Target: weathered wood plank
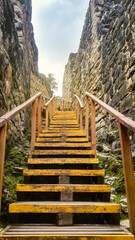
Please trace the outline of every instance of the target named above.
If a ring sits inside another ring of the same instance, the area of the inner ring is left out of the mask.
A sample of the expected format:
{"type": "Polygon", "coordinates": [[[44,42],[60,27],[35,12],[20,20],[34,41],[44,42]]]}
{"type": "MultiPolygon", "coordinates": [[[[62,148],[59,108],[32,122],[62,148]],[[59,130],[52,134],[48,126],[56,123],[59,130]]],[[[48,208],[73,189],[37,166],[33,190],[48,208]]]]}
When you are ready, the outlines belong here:
{"type": "Polygon", "coordinates": [[[55,192],[59,192],[63,191],[68,192],[109,192],[111,191],[111,187],[107,185],[82,185],[62,184],[45,185],[41,184],[18,184],[16,188],[16,191],[25,192],[48,192],[50,191],[55,192]]]}
{"type": "Polygon", "coordinates": [[[16,202],[18,203],[13,203],[9,205],[9,213],[120,213],[121,209],[119,204],[115,204],[103,202],[102,203],[92,202],[16,202]]]}
{"type": "Polygon", "coordinates": [[[32,153],[32,155],[38,155],[36,156],[41,155],[69,155],[67,156],[72,155],[87,155],[92,156],[90,155],[95,155],[95,151],[93,150],[66,150],[60,149],[62,150],[34,150],[32,153]]]}
{"type": "Polygon", "coordinates": [[[33,240],[82,240],[82,236],[84,238],[85,236],[85,240],[134,240],[134,236],[132,235],[116,235],[118,234],[113,235],[109,233],[105,235],[105,234],[97,234],[98,233],[92,234],[87,234],[87,235],[83,233],[79,234],[74,234],[71,232],[68,234],[52,234],[50,233],[45,235],[43,234],[37,235],[32,232],[30,235],[25,236],[23,232],[21,232],[23,233],[19,236],[9,234],[8,236],[4,236],[0,237],[0,240],[33,240]]]}
{"type": "Polygon", "coordinates": [[[48,170],[40,169],[30,169],[28,170],[23,170],[23,175],[26,176],[60,176],[64,175],[69,176],[102,176],[102,178],[105,174],[105,171],[103,170],[78,170],[74,169],[76,170],[62,169],[46,169],[48,170]]]}
{"type": "Polygon", "coordinates": [[[56,148],[89,148],[91,147],[91,143],[35,143],[35,147],[39,147],[43,148],[44,147],[48,147],[53,148],[51,147],[56,148]]]}
{"type": "Polygon", "coordinates": [[[28,164],[99,164],[99,160],[96,158],[29,158],[28,160],[28,164]]]}
{"type": "Polygon", "coordinates": [[[65,138],[64,140],[60,138],[37,138],[36,141],[39,142],[61,142],[65,141],[66,142],[77,143],[81,143],[88,142],[88,139],[86,138],[79,138],[75,137],[77,138],[65,138]]]}
{"type": "Polygon", "coordinates": [[[2,192],[3,181],[4,165],[5,158],[6,142],[7,126],[7,122],[5,125],[0,128],[0,215],[1,213],[1,208],[2,192]]]}

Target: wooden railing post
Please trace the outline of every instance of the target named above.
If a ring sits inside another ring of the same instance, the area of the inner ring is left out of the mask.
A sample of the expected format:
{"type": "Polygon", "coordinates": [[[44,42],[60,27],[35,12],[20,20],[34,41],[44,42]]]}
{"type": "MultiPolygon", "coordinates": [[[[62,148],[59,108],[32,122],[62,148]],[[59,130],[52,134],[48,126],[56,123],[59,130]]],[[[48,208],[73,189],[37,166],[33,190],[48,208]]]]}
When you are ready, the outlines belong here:
{"type": "Polygon", "coordinates": [[[69,101],[68,103],[68,112],[69,110],[69,101]]]}
{"type": "Polygon", "coordinates": [[[77,117],[77,99],[75,97],[75,111],[77,117]]]}
{"type": "Polygon", "coordinates": [[[86,97],[86,107],[85,120],[85,126],[86,136],[88,139],[89,135],[89,128],[88,130],[89,124],[89,100],[87,95],[86,97]]]}
{"type": "Polygon", "coordinates": [[[95,103],[91,98],[91,136],[92,146],[92,150],[95,150],[95,157],[96,155],[96,134],[95,119],[95,103]]]}
{"type": "Polygon", "coordinates": [[[41,95],[38,99],[38,137],[41,131],[41,95]]]}
{"type": "Polygon", "coordinates": [[[62,108],[62,104],[60,99],[60,112],[62,108]]]}
{"type": "Polygon", "coordinates": [[[64,99],[63,101],[63,112],[64,110],[64,99]]]}
{"type": "Polygon", "coordinates": [[[83,128],[83,124],[82,119],[83,119],[82,108],[80,108],[80,130],[84,129],[83,128]]]}
{"type": "Polygon", "coordinates": [[[7,122],[5,125],[0,128],[0,215],[1,213],[1,209],[2,193],[3,180],[4,164],[5,156],[6,142],[7,126],[7,122]]]}
{"type": "Polygon", "coordinates": [[[52,101],[52,106],[51,107],[52,109],[51,110],[52,112],[51,121],[54,113],[54,98],[52,101]]]}
{"type": "Polygon", "coordinates": [[[36,138],[36,99],[32,104],[32,110],[31,125],[31,154],[34,149],[35,142],[36,138]]]}
{"type": "Polygon", "coordinates": [[[48,105],[46,108],[46,121],[45,130],[48,130],[48,105]]]}
{"type": "Polygon", "coordinates": [[[118,123],[120,139],[122,156],[123,167],[124,171],[125,185],[127,197],[128,209],[128,213],[130,224],[130,230],[134,235],[135,233],[135,189],[134,170],[132,157],[130,144],[129,133],[129,132],[128,128],[124,126],[120,123],[118,123]]]}
{"type": "Polygon", "coordinates": [[[77,102],[77,119],[79,125],[79,102],[77,102]]]}
{"type": "Polygon", "coordinates": [[[55,98],[55,111],[57,111],[58,105],[57,98],[55,98]]]}
{"type": "Polygon", "coordinates": [[[49,108],[49,118],[51,121],[52,117],[52,112],[53,106],[53,102],[51,101],[49,108]]]}

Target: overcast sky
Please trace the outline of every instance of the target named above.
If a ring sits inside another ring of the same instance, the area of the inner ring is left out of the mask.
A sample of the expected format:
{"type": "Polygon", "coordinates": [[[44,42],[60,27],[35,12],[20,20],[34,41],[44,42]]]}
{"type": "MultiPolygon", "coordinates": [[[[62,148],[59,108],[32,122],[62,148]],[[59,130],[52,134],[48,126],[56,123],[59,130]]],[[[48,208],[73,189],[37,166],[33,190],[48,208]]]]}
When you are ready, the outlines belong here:
{"type": "Polygon", "coordinates": [[[58,90],[57,95],[62,95],[62,86],[64,70],[68,60],[69,54],[72,52],[77,52],[79,44],[84,22],[87,9],[88,8],[89,0],[32,0],[33,10],[33,15],[32,20],[34,28],[34,32],[37,46],[39,51],[39,71],[44,74],[48,76],[48,73],[53,73],[58,83],[58,90]]]}

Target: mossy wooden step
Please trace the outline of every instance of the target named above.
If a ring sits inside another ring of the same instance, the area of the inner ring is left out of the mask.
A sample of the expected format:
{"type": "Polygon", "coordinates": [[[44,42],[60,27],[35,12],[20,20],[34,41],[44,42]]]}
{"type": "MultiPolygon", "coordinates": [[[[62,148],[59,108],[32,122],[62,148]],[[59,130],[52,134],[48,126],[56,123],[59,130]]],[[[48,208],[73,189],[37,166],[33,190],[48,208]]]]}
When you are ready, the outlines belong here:
{"type": "Polygon", "coordinates": [[[38,142],[43,142],[47,143],[52,142],[62,142],[63,141],[62,138],[58,137],[60,138],[56,137],[58,138],[40,138],[40,137],[35,140],[38,142]]]}
{"type": "Polygon", "coordinates": [[[95,202],[16,202],[9,205],[9,213],[120,213],[121,209],[119,204],[110,203],[102,202],[103,203],[95,202]]]}
{"type": "Polygon", "coordinates": [[[59,110],[61,111],[57,110],[55,113],[55,115],[65,114],[63,113],[68,114],[75,114],[75,111],[65,111],[59,110]]]}
{"type": "Polygon", "coordinates": [[[59,120],[63,120],[61,121],[66,120],[77,120],[77,119],[75,115],[67,116],[69,115],[62,116],[58,115],[60,116],[53,116],[52,121],[59,120]]]}
{"type": "Polygon", "coordinates": [[[100,176],[104,177],[105,175],[105,171],[103,170],[78,170],[62,169],[30,169],[28,170],[23,170],[23,175],[26,176],[100,176]]]}
{"type": "Polygon", "coordinates": [[[99,164],[99,160],[96,158],[29,158],[28,160],[28,164],[99,164]]]}
{"type": "Polygon", "coordinates": [[[67,111],[59,110],[61,111],[57,110],[55,113],[55,115],[65,114],[63,113],[68,114],[75,114],[75,111],[67,111]]]}
{"type": "Polygon", "coordinates": [[[52,125],[78,125],[78,124],[77,120],[69,120],[71,121],[67,120],[62,120],[64,121],[60,120],[54,120],[49,123],[52,125]]]}
{"type": "Polygon", "coordinates": [[[39,137],[57,137],[55,138],[60,137],[62,137],[64,135],[68,137],[86,137],[86,133],[82,131],[77,130],[73,131],[72,129],[72,131],[68,131],[63,129],[59,130],[52,130],[54,131],[48,130],[43,132],[39,134],[39,137]]]}
{"type": "Polygon", "coordinates": [[[70,184],[51,184],[47,185],[43,184],[18,184],[16,188],[16,191],[21,192],[63,192],[61,191],[68,192],[84,192],[101,193],[107,193],[111,191],[111,187],[107,185],[80,185],[74,184],[76,185],[70,184]]]}
{"type": "Polygon", "coordinates": [[[55,128],[51,130],[50,129],[46,130],[42,130],[41,133],[41,134],[44,133],[52,133],[52,134],[56,133],[60,133],[63,134],[61,133],[65,134],[68,133],[66,134],[70,133],[68,134],[72,133],[77,134],[75,133],[82,135],[80,134],[85,134],[86,137],[86,135],[85,131],[80,131],[80,129],[67,129],[63,128],[57,129],[55,128]]]}
{"type": "Polygon", "coordinates": [[[50,124],[49,129],[51,128],[58,129],[62,128],[69,129],[79,129],[79,125],[77,124],[71,124],[73,125],[66,124],[56,125],[58,124],[52,125],[54,124],[50,124]]]}
{"type": "Polygon", "coordinates": [[[68,128],[65,127],[61,128],[63,127],[52,128],[54,127],[50,127],[47,129],[54,131],[69,131],[70,130],[72,132],[78,130],[79,132],[79,127],[74,128],[70,128],[66,127],[68,128]]]}
{"type": "Polygon", "coordinates": [[[90,156],[95,155],[95,151],[93,150],[66,150],[60,149],[62,150],[36,150],[32,151],[32,155],[37,156],[49,155],[47,156],[52,155],[62,155],[66,156],[65,155],[69,156],[72,155],[70,156],[74,155],[78,156],[83,155],[81,156],[85,155],[90,156]]]}
{"type": "Polygon", "coordinates": [[[83,143],[88,142],[88,139],[86,138],[64,138],[66,139],[58,138],[42,138],[40,137],[35,140],[38,142],[47,142],[45,143],[50,142],[62,142],[65,141],[63,142],[74,143],[83,143]]]}
{"type": "Polygon", "coordinates": [[[65,141],[68,142],[77,142],[75,143],[79,142],[83,143],[84,142],[88,142],[88,139],[86,138],[66,138],[65,141]]]}
{"type": "Polygon", "coordinates": [[[77,117],[74,115],[70,116],[66,115],[67,116],[53,116],[52,121],[58,121],[58,120],[62,121],[66,120],[67,121],[72,120],[73,121],[77,121],[77,117]]]}
{"type": "Polygon", "coordinates": [[[77,120],[78,119],[74,116],[70,117],[56,117],[51,120],[51,122],[63,122],[61,123],[66,122],[71,122],[69,123],[73,122],[77,122],[78,124],[77,120]]]}
{"type": "Polygon", "coordinates": [[[60,226],[50,225],[50,226],[43,224],[22,224],[20,225],[12,225],[7,226],[1,234],[0,239],[1,240],[85,240],[134,240],[134,236],[126,229],[120,226],[110,225],[94,224],[88,225],[64,226],[60,226]]]}
{"type": "Polygon", "coordinates": [[[78,121],[76,120],[56,120],[52,119],[50,123],[51,124],[56,124],[57,122],[58,125],[61,124],[59,125],[63,124],[67,124],[71,125],[74,124],[78,124],[78,121]]]}
{"type": "Polygon", "coordinates": [[[41,143],[37,142],[39,143],[35,143],[35,147],[46,148],[44,147],[53,148],[89,148],[91,147],[91,143],[41,143]]]}

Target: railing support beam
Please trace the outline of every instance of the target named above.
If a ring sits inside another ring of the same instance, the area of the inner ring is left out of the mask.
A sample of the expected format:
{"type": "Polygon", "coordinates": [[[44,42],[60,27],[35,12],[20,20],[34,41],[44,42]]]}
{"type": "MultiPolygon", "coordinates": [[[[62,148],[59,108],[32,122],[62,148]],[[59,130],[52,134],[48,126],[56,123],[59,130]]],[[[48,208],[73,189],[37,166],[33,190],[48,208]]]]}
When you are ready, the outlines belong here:
{"type": "Polygon", "coordinates": [[[135,189],[134,170],[132,157],[130,143],[129,132],[128,128],[123,125],[120,123],[118,123],[120,139],[122,156],[123,167],[124,171],[125,185],[127,197],[128,209],[128,213],[130,224],[130,230],[134,235],[135,233],[135,189]]]}
{"type": "Polygon", "coordinates": [[[80,130],[84,129],[83,128],[83,121],[82,108],[80,108],[80,130]]]}
{"type": "Polygon", "coordinates": [[[32,111],[31,126],[31,154],[34,149],[35,142],[36,136],[36,99],[32,104],[32,111]]]}
{"type": "Polygon", "coordinates": [[[48,130],[48,105],[46,108],[46,123],[45,130],[48,130]]]}
{"type": "Polygon", "coordinates": [[[79,125],[79,103],[77,103],[77,119],[79,125]]]}
{"type": "Polygon", "coordinates": [[[77,117],[77,101],[75,97],[75,111],[77,117]]]}
{"type": "Polygon", "coordinates": [[[60,112],[61,110],[61,99],[60,101],[60,112]]]}
{"type": "Polygon", "coordinates": [[[95,103],[91,98],[91,136],[92,146],[92,150],[95,150],[95,158],[96,156],[96,135],[95,120],[95,103]]]}
{"type": "Polygon", "coordinates": [[[89,128],[88,130],[89,124],[89,100],[87,95],[86,97],[86,107],[85,120],[85,126],[86,136],[88,139],[89,135],[89,128]]]}
{"type": "Polygon", "coordinates": [[[41,131],[41,95],[38,99],[38,137],[41,131]]]}
{"type": "Polygon", "coordinates": [[[6,146],[6,142],[7,126],[7,122],[5,125],[0,128],[0,216],[1,214],[1,209],[2,193],[3,177],[4,168],[5,152],[6,146]]]}
{"type": "Polygon", "coordinates": [[[69,101],[68,103],[68,112],[69,110],[69,101]]]}
{"type": "Polygon", "coordinates": [[[64,110],[64,99],[63,101],[63,112],[64,110]]]}

